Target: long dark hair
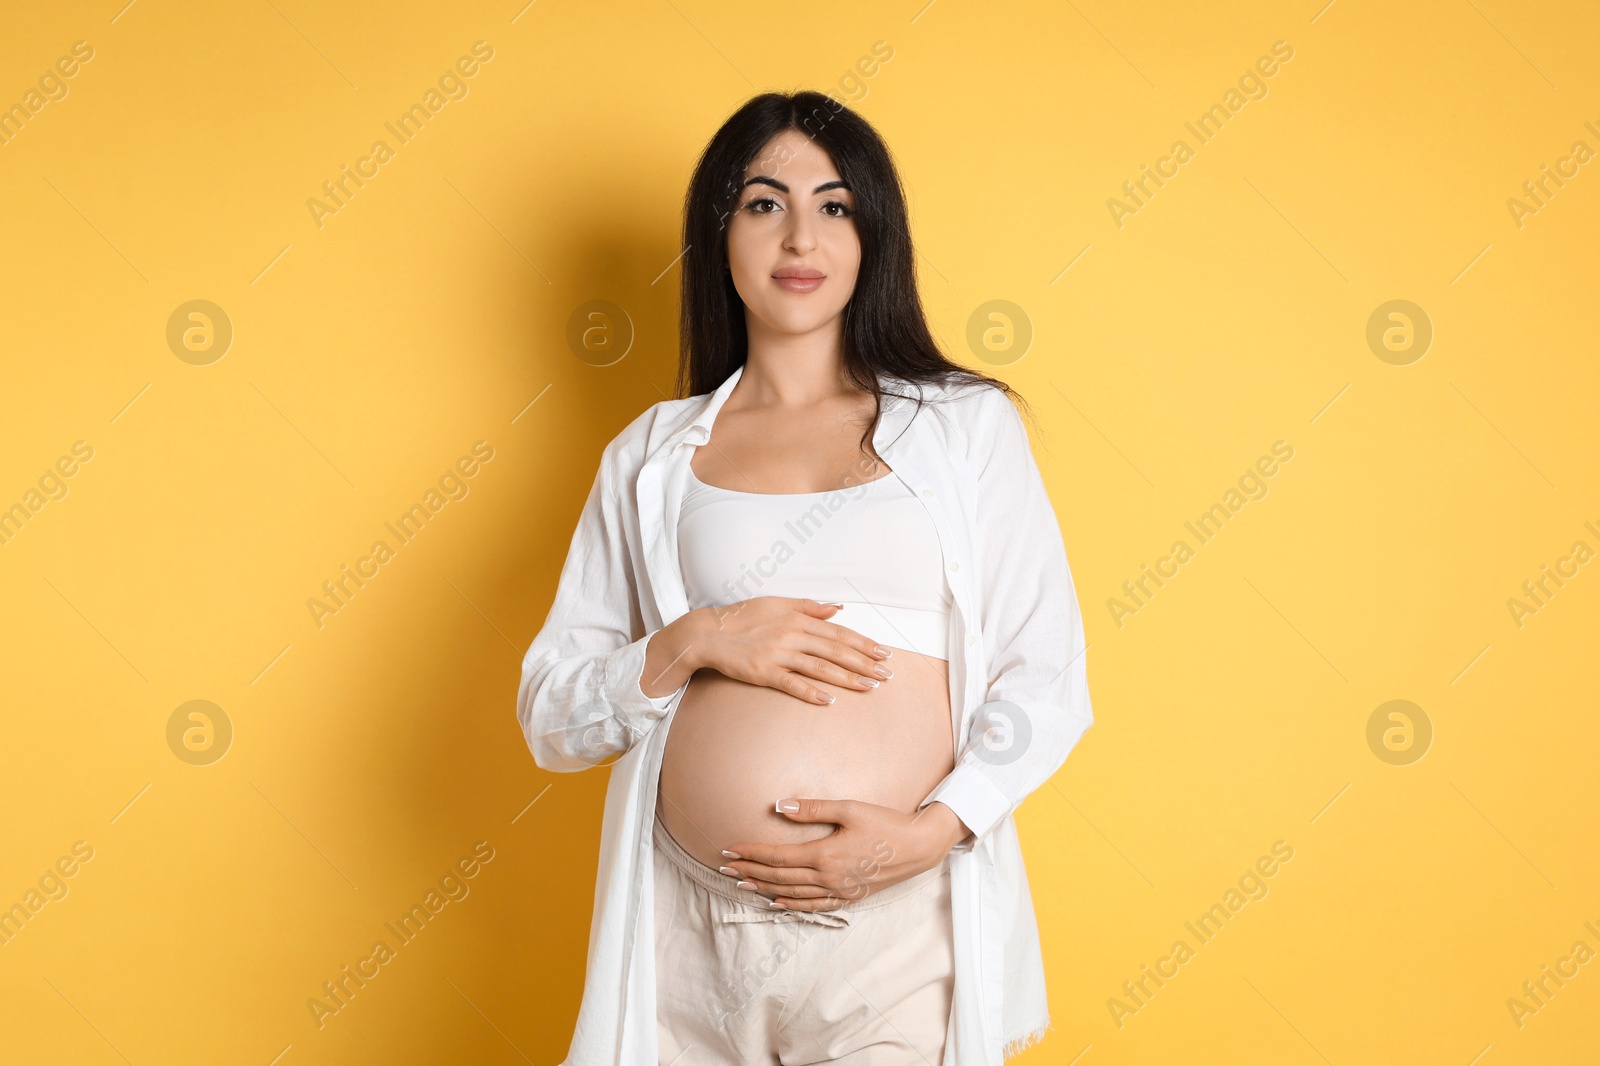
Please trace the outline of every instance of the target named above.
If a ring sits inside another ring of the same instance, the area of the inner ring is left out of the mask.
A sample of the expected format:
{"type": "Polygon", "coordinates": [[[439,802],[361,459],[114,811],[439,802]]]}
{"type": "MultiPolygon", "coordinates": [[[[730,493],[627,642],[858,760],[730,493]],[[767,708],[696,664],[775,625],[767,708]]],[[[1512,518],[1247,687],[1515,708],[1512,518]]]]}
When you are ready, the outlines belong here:
{"type": "Polygon", "coordinates": [[[813,90],[789,94],[770,92],[753,97],[726,120],[702,151],[684,201],[678,393],[685,397],[711,392],[747,361],[748,345],[744,308],[728,270],[726,225],[743,185],[746,170],[772,138],[790,129],[802,134],[824,149],[855,196],[861,259],[854,291],[843,312],[843,364],[849,381],[874,395],[878,409],[862,438],[863,446],[875,430],[883,405],[878,373],[907,382],[995,387],[1016,401],[1022,399],[1007,383],[957,365],[942,352],[930,332],[920,299],[904,192],[887,146],[871,125],[846,105],[813,90]]]}

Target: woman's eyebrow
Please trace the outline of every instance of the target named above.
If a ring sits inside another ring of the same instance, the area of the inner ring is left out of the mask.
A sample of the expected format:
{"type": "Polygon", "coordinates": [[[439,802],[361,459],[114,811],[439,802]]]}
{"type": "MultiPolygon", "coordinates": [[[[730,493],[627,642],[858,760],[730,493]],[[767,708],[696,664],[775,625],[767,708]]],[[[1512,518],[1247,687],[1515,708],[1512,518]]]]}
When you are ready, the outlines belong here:
{"type": "MultiPolygon", "coordinates": [[[[787,185],[775,179],[759,175],[749,178],[744,182],[744,186],[755,184],[765,184],[787,194],[790,190],[787,185]]],[[[830,189],[838,188],[850,191],[849,185],[841,178],[818,185],[813,191],[813,195],[819,194],[830,189]]]]}

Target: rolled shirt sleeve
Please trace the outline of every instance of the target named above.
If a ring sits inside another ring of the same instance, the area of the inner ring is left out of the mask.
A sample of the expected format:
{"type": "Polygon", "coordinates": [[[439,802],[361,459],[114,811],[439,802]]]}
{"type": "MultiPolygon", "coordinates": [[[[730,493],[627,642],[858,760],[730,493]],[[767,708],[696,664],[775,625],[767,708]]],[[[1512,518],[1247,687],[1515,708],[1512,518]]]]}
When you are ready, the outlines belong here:
{"type": "Polygon", "coordinates": [[[644,633],[637,580],[631,565],[627,532],[639,530],[631,480],[622,474],[623,432],[607,446],[578,521],[547,618],[524,657],[518,700],[518,719],[538,766],[550,771],[578,771],[600,764],[626,752],[656,724],[683,689],[664,697],[647,697],[642,689],[647,644],[653,633],[644,633]]]}
{"type": "Polygon", "coordinates": [[[973,402],[974,422],[969,434],[970,460],[977,479],[976,549],[981,559],[980,630],[989,665],[985,702],[976,709],[955,767],[919,806],[937,801],[947,804],[974,835],[957,848],[968,851],[1060,768],[1093,719],[1087,683],[1085,632],[1059,524],[1030,447],[1026,429],[1014,404],[1003,392],[986,386],[973,402]]]}
{"type": "MultiPolygon", "coordinates": [[[[685,681],[677,690],[664,696],[656,697],[645,697],[649,702],[664,714],[676,699],[682,695],[689,685],[689,681],[685,681]]],[[[642,696],[642,677],[640,692],[642,696]]]]}

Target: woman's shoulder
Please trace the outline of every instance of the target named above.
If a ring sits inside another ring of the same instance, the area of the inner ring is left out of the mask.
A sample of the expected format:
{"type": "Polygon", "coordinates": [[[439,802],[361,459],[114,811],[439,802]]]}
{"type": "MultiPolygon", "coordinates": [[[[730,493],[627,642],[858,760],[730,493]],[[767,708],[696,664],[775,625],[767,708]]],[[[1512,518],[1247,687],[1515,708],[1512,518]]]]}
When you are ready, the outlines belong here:
{"type": "Polygon", "coordinates": [[[635,473],[647,457],[669,437],[690,423],[698,406],[705,402],[704,395],[658,401],[636,416],[607,443],[602,456],[602,467],[613,469],[620,475],[635,473]]]}
{"type": "Polygon", "coordinates": [[[1011,426],[1020,424],[1020,414],[1015,403],[1005,391],[988,380],[953,379],[935,383],[921,383],[911,387],[911,396],[920,395],[923,404],[937,416],[937,420],[948,433],[958,436],[964,445],[971,445],[1008,430],[1011,426]]]}

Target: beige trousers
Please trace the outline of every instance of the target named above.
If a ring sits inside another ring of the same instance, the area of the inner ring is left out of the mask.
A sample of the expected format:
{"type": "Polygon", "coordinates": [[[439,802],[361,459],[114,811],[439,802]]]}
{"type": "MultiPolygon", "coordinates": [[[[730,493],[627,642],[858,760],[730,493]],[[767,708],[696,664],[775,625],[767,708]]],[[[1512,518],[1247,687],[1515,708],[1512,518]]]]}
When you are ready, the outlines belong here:
{"type": "Polygon", "coordinates": [[[827,1062],[855,1066],[941,1066],[953,994],[953,930],[948,862],[832,911],[769,910],[767,896],[735,887],[735,879],[704,865],[684,851],[657,820],[654,827],[654,908],[660,1066],[800,1066],[827,1062]]]}

